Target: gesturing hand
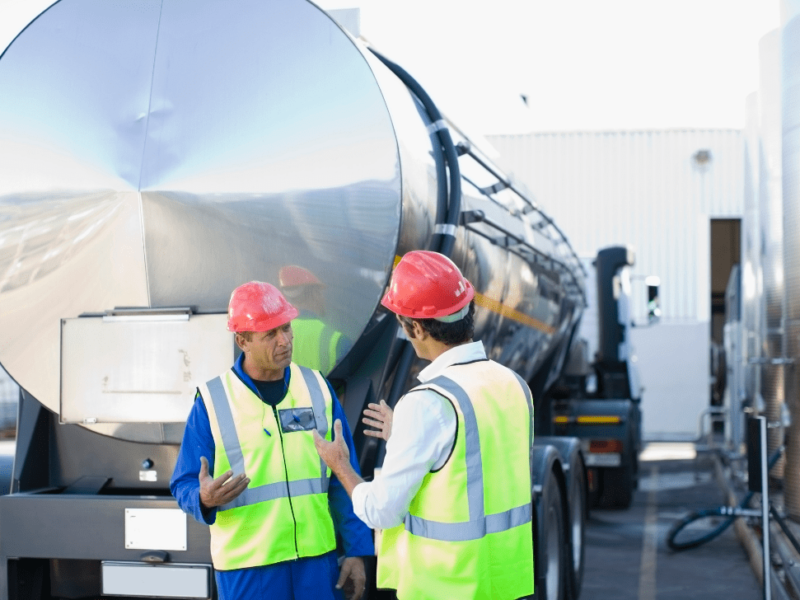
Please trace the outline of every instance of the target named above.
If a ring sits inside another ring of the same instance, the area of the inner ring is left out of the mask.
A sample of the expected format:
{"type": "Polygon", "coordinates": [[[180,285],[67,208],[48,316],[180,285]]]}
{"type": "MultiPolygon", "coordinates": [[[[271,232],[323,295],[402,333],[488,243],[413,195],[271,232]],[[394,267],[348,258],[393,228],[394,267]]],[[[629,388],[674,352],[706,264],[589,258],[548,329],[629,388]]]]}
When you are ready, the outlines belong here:
{"type": "Polygon", "coordinates": [[[318,454],[337,477],[347,493],[352,499],[352,493],[355,487],[364,481],[350,463],[350,452],[343,435],[342,421],[336,418],[333,429],[333,441],[329,442],[322,437],[317,430],[313,430],[314,443],[318,454]]]}
{"type": "Polygon", "coordinates": [[[322,438],[317,430],[313,430],[314,443],[319,455],[328,466],[335,472],[341,468],[349,465],[349,450],[343,437],[341,420],[337,419],[334,423],[334,440],[329,442],[322,438]]]}
{"type": "Polygon", "coordinates": [[[380,400],[380,404],[369,403],[363,414],[366,416],[362,420],[365,424],[376,429],[365,429],[364,434],[372,437],[381,438],[388,441],[391,434],[393,419],[393,410],[388,406],[384,400],[380,400]]]}
{"type": "Polygon", "coordinates": [[[198,479],[200,484],[200,498],[201,504],[207,508],[211,508],[224,505],[236,498],[246,489],[250,479],[243,473],[233,478],[233,471],[229,470],[215,479],[210,476],[208,461],[205,456],[201,456],[201,466],[198,479]]]}

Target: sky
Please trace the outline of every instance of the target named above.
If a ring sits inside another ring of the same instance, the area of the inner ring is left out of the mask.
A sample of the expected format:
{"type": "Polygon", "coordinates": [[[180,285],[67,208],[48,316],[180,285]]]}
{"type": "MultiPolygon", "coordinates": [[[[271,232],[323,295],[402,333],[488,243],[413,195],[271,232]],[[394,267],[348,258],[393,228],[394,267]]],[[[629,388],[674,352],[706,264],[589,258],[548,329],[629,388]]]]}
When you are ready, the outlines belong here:
{"type": "MultiPolygon", "coordinates": [[[[762,36],[780,25],[779,0],[494,0],[490,3],[473,0],[317,0],[322,9],[360,7],[361,33],[374,47],[409,71],[426,89],[445,114],[471,131],[485,135],[536,131],[627,130],[679,128],[743,128],[745,116],[745,97],[758,88],[758,43],[762,36]]],[[[31,19],[50,4],[50,0],[0,0],[0,48],[4,48],[31,19]]]]}

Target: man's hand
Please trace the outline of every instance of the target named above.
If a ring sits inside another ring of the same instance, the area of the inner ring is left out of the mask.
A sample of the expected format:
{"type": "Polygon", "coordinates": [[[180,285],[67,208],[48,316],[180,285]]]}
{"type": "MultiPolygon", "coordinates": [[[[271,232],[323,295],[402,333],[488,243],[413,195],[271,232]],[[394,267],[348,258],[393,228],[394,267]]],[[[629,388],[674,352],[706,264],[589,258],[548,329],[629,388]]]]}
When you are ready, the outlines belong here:
{"type": "Polygon", "coordinates": [[[313,432],[315,446],[320,456],[327,465],[336,473],[346,465],[349,466],[349,450],[343,437],[341,420],[337,419],[334,424],[334,439],[330,442],[326,441],[315,428],[313,432]]]}
{"type": "Polygon", "coordinates": [[[375,429],[365,429],[363,434],[373,437],[379,438],[388,441],[391,434],[393,419],[393,410],[388,406],[384,400],[381,400],[379,404],[370,403],[364,413],[365,417],[361,420],[367,425],[375,429]]]}
{"type": "Polygon", "coordinates": [[[341,566],[339,578],[336,585],[336,589],[343,589],[347,599],[352,600],[359,600],[362,596],[365,590],[366,584],[366,576],[364,563],[362,557],[346,557],[341,566]]]}
{"type": "Polygon", "coordinates": [[[314,442],[318,453],[322,459],[337,477],[351,498],[353,489],[364,481],[353,468],[350,462],[350,455],[348,447],[343,437],[341,420],[337,419],[334,424],[334,438],[332,442],[326,441],[317,430],[313,430],[314,442]]]}
{"type": "Polygon", "coordinates": [[[200,483],[200,500],[202,505],[207,508],[212,508],[224,505],[236,498],[246,489],[250,481],[244,473],[233,477],[233,472],[229,470],[214,480],[210,475],[208,461],[205,456],[201,456],[201,466],[198,479],[200,483]]]}

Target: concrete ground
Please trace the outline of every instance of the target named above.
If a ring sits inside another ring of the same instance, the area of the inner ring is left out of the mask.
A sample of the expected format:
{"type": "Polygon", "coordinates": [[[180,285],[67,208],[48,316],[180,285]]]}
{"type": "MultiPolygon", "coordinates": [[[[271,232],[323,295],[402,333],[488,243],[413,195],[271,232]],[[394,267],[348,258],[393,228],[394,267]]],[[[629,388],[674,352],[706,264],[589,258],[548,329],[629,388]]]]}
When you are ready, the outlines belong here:
{"type": "Polygon", "coordinates": [[[703,457],[692,459],[693,449],[683,453],[679,446],[664,444],[647,449],[640,466],[641,480],[631,508],[627,510],[593,509],[587,528],[585,572],[581,600],[754,600],[761,597],[759,584],[751,569],[747,556],[731,527],[716,539],[698,548],[676,553],[668,548],[665,538],[672,523],[690,511],[725,504],[723,491],[714,479],[712,461],[703,457]]]}

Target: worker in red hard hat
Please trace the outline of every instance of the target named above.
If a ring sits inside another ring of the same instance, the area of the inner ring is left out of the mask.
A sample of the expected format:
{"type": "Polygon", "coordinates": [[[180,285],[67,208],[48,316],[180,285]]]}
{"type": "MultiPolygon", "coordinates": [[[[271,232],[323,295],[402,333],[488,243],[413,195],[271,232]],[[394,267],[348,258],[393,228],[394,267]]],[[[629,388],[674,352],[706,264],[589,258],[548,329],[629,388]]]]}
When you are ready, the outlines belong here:
{"type": "Polygon", "coordinates": [[[444,598],[513,600],[534,594],[530,461],[533,409],[530,389],[518,374],[487,359],[482,343],[473,341],[474,289],[451,260],[435,252],[417,251],[406,254],[397,266],[381,304],[396,314],[418,357],[432,362],[417,375],[421,383],[399,400],[393,413],[385,404],[371,405],[364,422],[376,428],[370,434],[388,441],[382,471],[372,482],[364,482],[350,464],[348,448],[338,440],[331,442],[316,434],[317,450],[351,495],[356,513],[369,527],[384,529],[378,551],[378,587],[395,589],[400,600],[440,599],[444,598]]]}
{"type": "Polygon", "coordinates": [[[347,352],[352,344],[342,333],[334,328],[326,317],[327,313],[324,292],[326,286],[308,269],[295,265],[286,265],[279,270],[279,281],[281,290],[299,311],[299,315],[292,322],[293,331],[298,344],[293,359],[297,364],[318,370],[327,375],[331,372],[337,363],[347,352]]]}
{"type": "Polygon", "coordinates": [[[331,423],[337,420],[336,441],[344,443],[353,457],[351,469],[358,470],[352,437],[342,408],[327,380],[317,371],[294,364],[292,322],[299,312],[274,285],[253,281],[234,289],[228,307],[228,327],[242,353],[230,370],[200,386],[189,416],[170,488],[180,507],[210,528],[212,557],[220,599],[243,600],[269,598],[292,600],[342,599],[344,589],[350,598],[361,598],[366,582],[363,556],[374,554],[371,531],[355,516],[348,493],[320,460],[314,446],[314,430],[328,440],[334,439],[331,423]],[[340,569],[338,565],[337,532],[341,538],[345,555],[340,569]]]}

